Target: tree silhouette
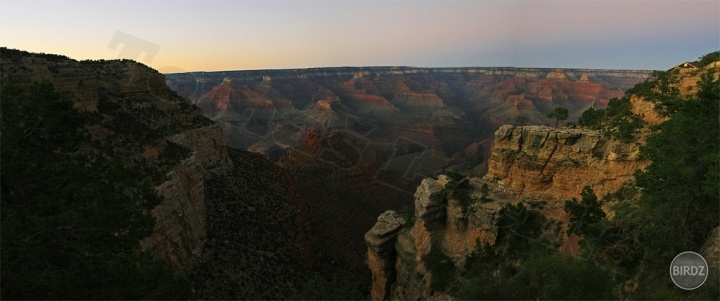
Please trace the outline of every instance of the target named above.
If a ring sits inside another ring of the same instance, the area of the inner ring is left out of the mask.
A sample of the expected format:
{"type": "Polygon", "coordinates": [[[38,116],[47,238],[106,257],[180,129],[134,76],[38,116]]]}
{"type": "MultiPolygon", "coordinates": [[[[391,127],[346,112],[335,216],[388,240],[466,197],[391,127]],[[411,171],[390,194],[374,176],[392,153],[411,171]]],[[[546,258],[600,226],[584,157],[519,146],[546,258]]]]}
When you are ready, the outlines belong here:
{"type": "Polygon", "coordinates": [[[552,118],[556,118],[556,122],[555,126],[557,129],[558,124],[560,120],[565,120],[568,118],[569,112],[567,109],[560,107],[556,107],[553,112],[549,113],[546,117],[552,118]]]}

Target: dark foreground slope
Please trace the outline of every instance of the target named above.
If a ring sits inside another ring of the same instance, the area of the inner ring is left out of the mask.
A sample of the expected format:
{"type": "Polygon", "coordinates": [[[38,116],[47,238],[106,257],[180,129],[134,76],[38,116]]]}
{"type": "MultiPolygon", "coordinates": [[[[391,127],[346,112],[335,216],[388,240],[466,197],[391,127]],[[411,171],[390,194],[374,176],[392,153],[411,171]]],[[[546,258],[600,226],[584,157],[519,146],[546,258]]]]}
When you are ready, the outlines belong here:
{"type": "Polygon", "coordinates": [[[179,271],[189,266],[205,232],[202,211],[202,184],[209,166],[228,164],[226,152],[220,148],[199,149],[183,138],[194,133],[203,132],[210,138],[216,128],[195,109],[165,87],[161,75],[147,67],[130,61],[78,62],[61,56],[32,54],[3,48],[1,52],[2,116],[1,168],[2,176],[2,297],[8,299],[89,299],[183,298],[187,293],[181,279],[172,276],[170,265],[179,271]],[[191,174],[196,178],[186,182],[188,188],[200,189],[193,193],[183,188],[181,175],[191,174]]]}

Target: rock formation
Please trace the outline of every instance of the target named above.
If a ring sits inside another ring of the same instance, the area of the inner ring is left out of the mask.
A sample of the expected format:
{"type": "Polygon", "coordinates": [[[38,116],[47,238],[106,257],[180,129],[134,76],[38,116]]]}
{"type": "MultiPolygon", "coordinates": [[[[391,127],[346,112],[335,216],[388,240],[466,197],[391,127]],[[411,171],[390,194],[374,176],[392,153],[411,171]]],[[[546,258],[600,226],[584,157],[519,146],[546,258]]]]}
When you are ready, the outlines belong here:
{"type": "MultiPolygon", "coordinates": [[[[375,227],[365,235],[368,251],[368,263],[373,275],[373,299],[422,300],[439,297],[431,288],[433,274],[426,267],[424,255],[440,253],[451,258],[456,270],[462,270],[467,257],[481,245],[494,245],[500,233],[498,222],[502,214],[503,204],[525,202],[529,205],[540,200],[545,204],[539,212],[544,216],[567,223],[567,216],[563,210],[563,201],[572,197],[577,197],[584,186],[591,186],[599,196],[614,192],[625,183],[632,180],[634,171],[647,166],[648,162],[639,158],[636,143],[625,143],[608,138],[593,130],[564,128],[558,129],[545,126],[516,126],[506,125],[497,130],[488,165],[489,170],[484,179],[471,178],[470,203],[447,197],[445,186],[449,179],[441,175],[437,180],[429,178],[424,179],[414,195],[415,203],[412,222],[402,226],[398,223],[393,224],[391,235],[381,236],[375,227]],[[491,186],[490,202],[478,202],[483,184],[491,186]],[[394,249],[378,249],[379,240],[386,246],[394,242],[394,249]]],[[[577,238],[554,234],[560,249],[570,253],[577,252],[577,238]]],[[[387,217],[382,217],[375,226],[379,229],[387,229],[387,217]]]]}
{"type": "Polygon", "coordinates": [[[372,273],[372,279],[371,298],[374,300],[381,300],[389,298],[391,286],[395,280],[396,275],[395,270],[395,243],[398,232],[406,222],[405,219],[393,211],[389,210],[379,216],[377,222],[365,235],[365,240],[368,247],[368,265],[372,273]]]}
{"type": "MultiPolygon", "coordinates": [[[[368,247],[368,265],[373,276],[371,299],[375,300],[394,299],[407,300],[425,300],[435,295],[430,286],[433,276],[425,265],[424,256],[434,252],[440,252],[452,258],[457,267],[462,266],[467,256],[481,244],[494,244],[499,231],[497,222],[503,202],[497,202],[464,204],[456,199],[448,199],[444,186],[449,179],[441,175],[438,180],[428,178],[423,180],[414,195],[415,201],[411,216],[402,216],[391,210],[382,214],[375,225],[365,235],[365,240],[368,247]]],[[[474,179],[472,196],[480,196],[480,180],[474,179]]]]}
{"type": "Polygon", "coordinates": [[[624,183],[632,179],[635,170],[644,168],[649,162],[639,158],[639,143],[618,141],[602,135],[599,131],[583,129],[557,129],[545,126],[518,126],[504,125],[496,132],[493,148],[489,161],[488,172],[484,179],[497,181],[500,186],[510,190],[521,191],[526,194],[555,199],[565,199],[578,196],[584,186],[591,186],[600,197],[613,192],[624,183]]]}
{"type": "Polygon", "coordinates": [[[211,170],[217,168],[228,168],[231,164],[226,151],[221,131],[219,127],[215,125],[178,133],[167,140],[189,149],[193,152],[191,156],[183,160],[165,175],[168,180],[157,186],[156,190],[165,200],[151,211],[156,218],[155,232],[149,237],[141,241],[142,248],[153,251],[156,257],[166,260],[180,267],[188,267],[194,258],[199,256],[206,233],[205,182],[214,176],[211,170]]]}

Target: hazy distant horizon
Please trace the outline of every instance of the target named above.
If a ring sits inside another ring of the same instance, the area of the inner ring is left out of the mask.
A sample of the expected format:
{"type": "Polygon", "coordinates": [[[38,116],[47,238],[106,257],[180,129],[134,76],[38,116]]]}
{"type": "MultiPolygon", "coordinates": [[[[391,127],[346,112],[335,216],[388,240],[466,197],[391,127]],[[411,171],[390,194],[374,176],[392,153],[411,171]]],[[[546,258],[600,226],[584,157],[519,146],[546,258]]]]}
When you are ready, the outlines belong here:
{"type": "Polygon", "coordinates": [[[198,73],[225,72],[261,72],[266,71],[270,72],[288,70],[296,70],[300,71],[318,69],[335,69],[350,68],[354,69],[385,68],[397,68],[420,69],[503,69],[534,69],[557,70],[583,70],[606,71],[616,72],[621,71],[666,71],[659,69],[614,69],[592,68],[579,68],[537,67],[492,66],[461,66],[439,67],[398,66],[322,66],[318,67],[296,68],[253,69],[216,70],[210,71],[205,70],[173,72],[160,72],[166,74],[198,73]]]}
{"type": "Polygon", "coordinates": [[[160,1],[32,1],[0,0],[0,45],[27,51],[61,54],[78,60],[127,58],[137,60],[165,73],[384,66],[409,66],[421,68],[500,67],[629,70],[666,70],[683,61],[692,61],[705,54],[720,49],[720,1],[375,1],[160,1]],[[138,49],[149,53],[140,56],[138,49]]]}

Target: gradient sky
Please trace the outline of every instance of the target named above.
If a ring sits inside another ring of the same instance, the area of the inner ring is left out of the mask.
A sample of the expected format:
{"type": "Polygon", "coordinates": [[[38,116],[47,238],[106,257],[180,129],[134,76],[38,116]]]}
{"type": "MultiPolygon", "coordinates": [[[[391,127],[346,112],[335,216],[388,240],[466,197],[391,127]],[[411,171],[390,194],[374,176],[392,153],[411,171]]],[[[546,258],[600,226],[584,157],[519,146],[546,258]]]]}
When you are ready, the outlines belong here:
{"type": "Polygon", "coordinates": [[[700,1],[432,1],[156,1],[20,1],[0,0],[0,45],[29,51],[63,54],[75,59],[111,59],[124,57],[140,61],[163,72],[203,71],[351,66],[392,66],[447,67],[494,66],[665,70],[681,62],[695,60],[701,55],[720,49],[720,0],[700,1]],[[154,57],[132,53],[131,48],[150,50],[154,57]],[[120,45],[109,47],[114,38],[120,45]]]}

